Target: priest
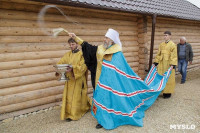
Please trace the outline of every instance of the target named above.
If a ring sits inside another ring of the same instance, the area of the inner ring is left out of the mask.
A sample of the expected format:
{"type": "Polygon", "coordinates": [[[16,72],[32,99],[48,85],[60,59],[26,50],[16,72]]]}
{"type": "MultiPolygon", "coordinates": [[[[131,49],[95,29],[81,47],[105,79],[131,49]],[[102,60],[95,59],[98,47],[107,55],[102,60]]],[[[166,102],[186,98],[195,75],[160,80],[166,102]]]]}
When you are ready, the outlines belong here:
{"type": "MultiPolygon", "coordinates": [[[[61,120],[65,120],[68,122],[72,121],[73,120],[79,120],[90,108],[89,99],[87,95],[87,83],[86,79],[87,75],[87,67],[84,62],[84,59],[82,53],[83,52],[78,49],[78,45],[76,42],[73,38],[71,38],[68,40],[69,46],[71,50],[64,55],[57,64],[69,64],[73,66],[69,68],[66,71],[66,75],[69,79],[69,80],[65,82],[65,86],[64,88],[62,101],[61,114],[61,120]]],[[[58,73],[55,74],[58,76],[58,73]]]]}
{"type": "Polygon", "coordinates": [[[170,76],[165,88],[162,92],[163,94],[163,98],[170,98],[172,93],[174,93],[175,87],[175,68],[177,64],[177,47],[175,43],[171,40],[171,32],[169,31],[165,31],[164,34],[164,39],[165,41],[160,44],[159,47],[157,54],[155,58],[154,63],[157,67],[158,69],[158,73],[162,75],[170,66],[173,66],[173,68],[171,76],[170,76]]]}

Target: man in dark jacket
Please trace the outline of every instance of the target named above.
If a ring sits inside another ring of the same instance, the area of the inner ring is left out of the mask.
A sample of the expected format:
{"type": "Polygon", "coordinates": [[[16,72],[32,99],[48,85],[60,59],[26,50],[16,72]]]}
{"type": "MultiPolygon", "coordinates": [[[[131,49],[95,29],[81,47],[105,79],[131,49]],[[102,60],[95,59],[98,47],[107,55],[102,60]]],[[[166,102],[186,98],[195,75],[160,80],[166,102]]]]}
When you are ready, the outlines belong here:
{"type": "Polygon", "coordinates": [[[184,84],[186,79],[187,68],[188,62],[191,64],[192,64],[193,58],[193,53],[192,48],[190,44],[186,42],[186,38],[185,37],[181,37],[180,39],[180,43],[178,44],[177,45],[178,62],[178,70],[181,74],[182,75],[181,84],[184,84]]]}

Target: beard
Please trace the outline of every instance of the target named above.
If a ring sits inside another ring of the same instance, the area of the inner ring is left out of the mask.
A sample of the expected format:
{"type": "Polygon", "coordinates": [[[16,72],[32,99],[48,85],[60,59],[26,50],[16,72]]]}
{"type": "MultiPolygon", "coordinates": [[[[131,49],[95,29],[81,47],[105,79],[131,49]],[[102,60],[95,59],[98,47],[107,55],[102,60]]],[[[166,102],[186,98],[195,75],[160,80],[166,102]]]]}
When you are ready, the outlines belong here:
{"type": "Polygon", "coordinates": [[[108,43],[104,41],[104,45],[103,45],[105,49],[108,49],[113,43],[112,42],[108,42],[108,43]]]}

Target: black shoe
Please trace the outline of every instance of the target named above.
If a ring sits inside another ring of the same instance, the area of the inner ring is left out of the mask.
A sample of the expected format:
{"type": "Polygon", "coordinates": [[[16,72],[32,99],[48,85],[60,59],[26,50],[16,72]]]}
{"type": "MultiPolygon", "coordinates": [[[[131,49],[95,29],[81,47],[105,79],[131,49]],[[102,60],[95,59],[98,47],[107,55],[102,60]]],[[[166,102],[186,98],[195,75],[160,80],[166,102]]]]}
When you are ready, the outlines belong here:
{"type": "Polygon", "coordinates": [[[186,81],[181,81],[181,84],[184,84],[185,82],[186,81]]]}
{"type": "Polygon", "coordinates": [[[163,98],[166,99],[171,97],[171,93],[163,93],[163,98]]]}
{"type": "Polygon", "coordinates": [[[67,122],[71,122],[73,120],[69,118],[66,119],[67,122]]]}
{"type": "Polygon", "coordinates": [[[97,124],[96,127],[96,129],[99,129],[103,127],[101,124],[97,124]]]}

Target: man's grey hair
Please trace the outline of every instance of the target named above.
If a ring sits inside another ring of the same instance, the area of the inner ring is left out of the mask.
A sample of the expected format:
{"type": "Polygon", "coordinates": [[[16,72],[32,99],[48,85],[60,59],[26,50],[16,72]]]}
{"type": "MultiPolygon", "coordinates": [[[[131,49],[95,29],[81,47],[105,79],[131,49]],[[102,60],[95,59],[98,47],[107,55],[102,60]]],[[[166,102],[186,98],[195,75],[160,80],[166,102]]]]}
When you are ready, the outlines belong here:
{"type": "Polygon", "coordinates": [[[182,39],[186,42],[186,37],[182,36],[182,37],[179,38],[182,39]]]}

